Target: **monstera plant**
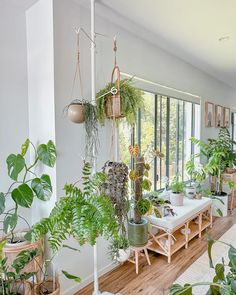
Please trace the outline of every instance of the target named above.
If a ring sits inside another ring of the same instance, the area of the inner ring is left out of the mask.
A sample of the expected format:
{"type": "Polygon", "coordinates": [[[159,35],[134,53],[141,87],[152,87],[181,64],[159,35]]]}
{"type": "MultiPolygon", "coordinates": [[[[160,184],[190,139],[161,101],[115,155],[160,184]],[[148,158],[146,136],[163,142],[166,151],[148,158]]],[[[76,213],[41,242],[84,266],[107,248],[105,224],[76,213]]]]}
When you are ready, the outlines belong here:
{"type": "Polygon", "coordinates": [[[12,182],[7,192],[0,192],[0,215],[2,218],[3,226],[3,230],[6,236],[8,243],[20,245],[18,244],[24,241],[23,235],[15,232],[18,221],[23,220],[28,224],[27,220],[19,214],[19,207],[30,208],[35,198],[44,201],[49,200],[52,194],[52,186],[50,176],[47,174],[36,175],[35,168],[39,165],[44,165],[52,168],[55,164],[56,158],[56,151],[54,143],[50,140],[45,144],[41,144],[36,147],[28,138],[21,147],[21,152],[16,154],[10,154],[6,160],[8,170],[8,174],[12,182]],[[6,201],[8,198],[12,199],[14,206],[10,210],[6,210],[6,201]],[[31,145],[34,156],[31,163],[28,163],[29,149],[31,145]]]}

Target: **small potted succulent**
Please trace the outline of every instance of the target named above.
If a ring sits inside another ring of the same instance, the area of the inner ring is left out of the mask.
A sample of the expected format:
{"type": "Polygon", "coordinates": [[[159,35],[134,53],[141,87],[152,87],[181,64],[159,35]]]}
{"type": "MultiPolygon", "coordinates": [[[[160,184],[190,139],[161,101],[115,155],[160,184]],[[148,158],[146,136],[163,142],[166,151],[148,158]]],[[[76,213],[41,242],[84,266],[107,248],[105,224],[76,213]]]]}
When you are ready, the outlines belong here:
{"type": "Polygon", "coordinates": [[[181,180],[180,182],[176,176],[171,183],[171,190],[170,201],[173,206],[183,206],[184,194],[184,184],[181,180]]]}

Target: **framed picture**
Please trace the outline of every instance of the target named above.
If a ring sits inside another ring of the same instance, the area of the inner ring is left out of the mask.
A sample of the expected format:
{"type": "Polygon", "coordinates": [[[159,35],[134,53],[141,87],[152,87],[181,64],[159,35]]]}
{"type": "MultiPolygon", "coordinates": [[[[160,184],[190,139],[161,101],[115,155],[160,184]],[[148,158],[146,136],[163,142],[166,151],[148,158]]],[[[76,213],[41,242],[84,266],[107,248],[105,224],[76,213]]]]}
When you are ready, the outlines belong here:
{"type": "Polygon", "coordinates": [[[224,107],[224,127],[225,127],[229,128],[230,126],[230,108],[224,107]]]}
{"type": "Polygon", "coordinates": [[[205,126],[208,127],[214,127],[215,119],[215,117],[214,104],[209,102],[206,102],[205,105],[205,126]]]}
{"type": "Polygon", "coordinates": [[[224,125],[224,120],[223,107],[219,105],[215,105],[215,127],[220,128],[218,127],[223,127],[224,125]]]}

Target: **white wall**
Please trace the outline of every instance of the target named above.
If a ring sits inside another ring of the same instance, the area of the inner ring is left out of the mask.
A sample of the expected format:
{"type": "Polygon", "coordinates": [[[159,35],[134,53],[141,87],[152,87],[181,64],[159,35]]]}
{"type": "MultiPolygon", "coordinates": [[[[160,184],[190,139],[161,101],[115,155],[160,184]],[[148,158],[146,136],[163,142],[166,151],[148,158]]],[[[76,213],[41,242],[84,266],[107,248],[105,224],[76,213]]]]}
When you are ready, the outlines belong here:
{"type": "MultiPolygon", "coordinates": [[[[56,140],[60,155],[57,162],[57,188],[59,193],[66,182],[71,182],[79,179],[84,153],[84,131],[83,126],[70,123],[62,114],[63,109],[71,100],[70,96],[76,59],[76,37],[73,28],[81,26],[89,33],[90,27],[90,15],[88,10],[69,0],[60,0],[54,2],[55,60],[55,88],[56,110],[56,140]]],[[[138,37],[115,25],[97,16],[96,21],[96,31],[111,36],[117,35],[118,41],[118,62],[122,71],[139,76],[146,79],[199,95],[205,100],[206,98],[230,107],[234,93],[233,89],[177,58],[142,40],[142,36],[138,37]]],[[[93,266],[92,261],[92,248],[86,245],[76,257],[64,249],[63,256],[58,258],[60,266],[82,277],[82,286],[92,279],[93,266]]],[[[112,39],[97,36],[97,65],[96,75],[97,91],[109,81],[113,64],[112,39]]],[[[86,100],[90,98],[90,49],[89,40],[81,35],[81,62],[83,85],[86,100]]],[[[107,160],[111,142],[109,129],[100,130],[100,139],[101,145],[98,162],[98,168],[107,160]]],[[[110,261],[107,255],[106,243],[99,241],[99,268],[103,271],[110,267],[110,261]]],[[[206,130],[202,128],[202,137],[214,136],[218,133],[218,129],[206,130]]],[[[67,290],[68,295],[78,287],[72,288],[70,282],[63,280],[63,290],[67,290]]],[[[149,86],[145,85],[147,91],[149,86]]]]}
{"type": "MultiPolygon", "coordinates": [[[[7,156],[11,153],[18,153],[21,149],[21,145],[28,136],[28,106],[27,102],[28,98],[27,87],[26,37],[25,12],[19,9],[15,9],[8,1],[2,1],[0,4],[0,83],[0,159],[0,191],[6,192],[11,181],[7,174],[7,166],[5,161],[7,156]]],[[[27,211],[23,213],[26,218],[27,216],[27,211]]],[[[11,208],[11,203],[8,203],[8,207],[11,208]]]]}

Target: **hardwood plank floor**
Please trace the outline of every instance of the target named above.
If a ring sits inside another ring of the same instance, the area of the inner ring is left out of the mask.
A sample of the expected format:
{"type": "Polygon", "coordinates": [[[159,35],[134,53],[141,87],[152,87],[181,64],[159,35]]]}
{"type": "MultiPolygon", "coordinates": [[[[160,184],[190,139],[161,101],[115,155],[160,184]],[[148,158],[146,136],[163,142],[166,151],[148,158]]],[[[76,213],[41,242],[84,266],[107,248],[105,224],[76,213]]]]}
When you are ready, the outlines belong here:
{"type": "MultiPolygon", "coordinates": [[[[114,293],[120,293],[123,295],[162,295],[164,291],[167,295],[167,291],[174,281],[197,259],[207,250],[206,234],[205,233],[201,239],[196,238],[191,241],[188,249],[181,248],[172,258],[171,264],[167,264],[167,258],[165,257],[149,251],[150,260],[152,265],[148,266],[144,257],[140,259],[139,275],[136,275],[134,265],[128,262],[127,262],[101,277],[99,281],[101,291],[108,291],[114,293]]],[[[208,233],[215,239],[219,239],[236,221],[236,211],[231,215],[224,218],[218,218],[214,220],[213,228],[208,233]]],[[[91,295],[93,290],[93,285],[90,284],[75,295],[91,295]]]]}

